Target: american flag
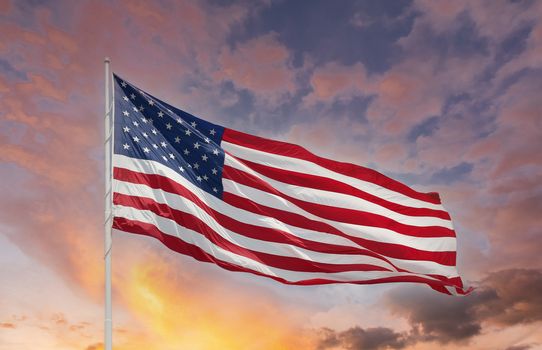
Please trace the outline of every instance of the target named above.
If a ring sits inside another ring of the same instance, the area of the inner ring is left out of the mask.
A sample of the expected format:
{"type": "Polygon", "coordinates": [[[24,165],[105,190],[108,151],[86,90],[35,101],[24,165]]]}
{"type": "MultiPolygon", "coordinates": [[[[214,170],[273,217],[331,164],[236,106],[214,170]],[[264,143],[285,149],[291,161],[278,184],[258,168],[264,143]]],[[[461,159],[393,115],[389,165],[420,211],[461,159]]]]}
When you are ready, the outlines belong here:
{"type": "Polygon", "coordinates": [[[120,231],[155,237],[171,249],[201,261],[214,263],[228,270],[247,272],[271,278],[286,284],[307,285],[334,283],[370,284],[396,282],[409,282],[426,284],[440,292],[454,295],[467,293],[456,270],[456,237],[449,214],[443,208],[437,194],[418,192],[373,170],[360,166],[322,158],[297,145],[263,138],[226,128],[196,117],[152,96],[114,75],[113,219],[113,228],[120,231]]]}

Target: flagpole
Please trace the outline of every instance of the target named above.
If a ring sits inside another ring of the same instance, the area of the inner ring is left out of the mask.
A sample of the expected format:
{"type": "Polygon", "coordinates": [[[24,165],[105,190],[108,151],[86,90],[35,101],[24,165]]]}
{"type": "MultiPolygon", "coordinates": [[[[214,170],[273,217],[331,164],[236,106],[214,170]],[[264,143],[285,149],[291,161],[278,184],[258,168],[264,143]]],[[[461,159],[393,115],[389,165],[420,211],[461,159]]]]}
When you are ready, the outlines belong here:
{"type": "Polygon", "coordinates": [[[110,60],[107,56],[104,60],[105,70],[105,134],[104,138],[105,148],[105,217],[104,230],[105,228],[104,245],[105,273],[105,308],[104,331],[104,350],[112,350],[112,307],[111,284],[111,259],[112,237],[112,215],[111,211],[112,207],[111,189],[112,175],[112,139],[113,135],[112,130],[112,108],[110,90],[111,77],[110,68],[110,60]]]}

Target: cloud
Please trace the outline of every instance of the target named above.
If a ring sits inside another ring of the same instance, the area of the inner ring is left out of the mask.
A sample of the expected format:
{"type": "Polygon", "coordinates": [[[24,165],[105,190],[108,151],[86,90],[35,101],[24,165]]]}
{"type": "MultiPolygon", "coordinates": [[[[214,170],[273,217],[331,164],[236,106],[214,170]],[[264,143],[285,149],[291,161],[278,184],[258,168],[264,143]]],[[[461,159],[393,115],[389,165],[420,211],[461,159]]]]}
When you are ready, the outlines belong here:
{"type": "Polygon", "coordinates": [[[501,325],[508,325],[525,324],[542,321],[542,293],[540,293],[542,286],[542,270],[538,270],[523,268],[517,268],[494,272],[490,273],[482,282],[489,289],[495,291],[496,297],[479,306],[477,313],[482,320],[501,325]]]}
{"type": "Polygon", "coordinates": [[[451,342],[455,342],[464,341],[476,335],[480,334],[482,327],[475,316],[472,309],[473,303],[477,304],[483,302],[492,296],[484,293],[479,293],[474,296],[457,300],[450,298],[439,298],[433,294],[421,295],[415,297],[395,295],[391,297],[393,299],[391,307],[398,314],[408,319],[411,325],[419,335],[419,338],[425,341],[437,341],[444,344],[451,342]]]}
{"type": "Polygon", "coordinates": [[[532,269],[509,269],[490,273],[481,281],[477,291],[469,296],[461,298],[452,298],[418,290],[414,291],[406,289],[391,292],[387,300],[387,304],[396,315],[407,318],[412,328],[411,337],[419,342],[434,341],[442,344],[453,343],[464,343],[481,334],[485,325],[509,326],[516,325],[524,325],[542,321],[542,307],[541,296],[538,289],[542,283],[542,270],[532,269]]]}
{"type": "Polygon", "coordinates": [[[18,85],[18,89],[25,94],[30,96],[33,95],[37,95],[50,98],[55,99],[61,102],[65,102],[67,97],[67,91],[59,88],[54,85],[51,81],[47,79],[42,76],[34,74],[29,74],[30,81],[27,83],[22,83],[18,85]]]}
{"type": "Polygon", "coordinates": [[[370,88],[365,69],[361,63],[350,66],[345,66],[334,62],[332,62],[315,69],[310,79],[310,85],[313,91],[302,99],[305,105],[309,107],[314,105],[319,102],[331,103],[337,100],[349,100],[356,96],[362,95],[365,92],[370,91],[370,88]]]}
{"type": "Polygon", "coordinates": [[[85,347],[85,350],[102,350],[104,348],[104,344],[100,342],[98,343],[94,343],[85,347]]]}
{"type": "Polygon", "coordinates": [[[362,349],[367,350],[390,349],[402,349],[406,347],[408,343],[408,336],[403,333],[397,333],[392,329],[383,327],[369,328],[365,329],[358,327],[354,327],[341,332],[336,332],[330,329],[321,329],[320,334],[321,338],[316,349],[319,350],[333,349],[339,347],[346,350],[353,350],[362,349]]]}
{"type": "Polygon", "coordinates": [[[504,350],[528,350],[532,348],[532,345],[516,345],[508,347],[504,350]]]}
{"type": "Polygon", "coordinates": [[[496,2],[490,0],[486,0],[474,2],[462,0],[444,3],[437,3],[427,0],[417,0],[413,3],[413,7],[424,14],[423,21],[428,23],[432,29],[441,32],[449,32],[457,29],[458,19],[461,15],[468,15],[476,25],[476,29],[480,36],[486,37],[493,42],[497,42],[516,29],[530,19],[537,18],[536,10],[537,6],[536,2],[531,3],[527,2],[510,2],[506,1],[496,2]]]}
{"type": "Polygon", "coordinates": [[[432,117],[441,115],[444,111],[445,103],[449,97],[470,90],[474,85],[475,79],[486,63],[483,56],[463,58],[459,57],[449,57],[442,60],[436,52],[422,54],[413,51],[403,62],[394,66],[380,77],[375,77],[375,88],[373,92],[376,96],[367,113],[367,118],[381,133],[390,135],[403,136],[409,133],[416,126],[432,117]]]}
{"type": "Polygon", "coordinates": [[[0,328],[9,329],[13,329],[17,328],[16,324],[15,324],[11,322],[1,322],[0,324],[0,328]]]}
{"type": "Polygon", "coordinates": [[[275,34],[271,33],[239,44],[233,49],[225,47],[218,58],[219,69],[214,74],[215,79],[232,82],[239,89],[247,89],[258,96],[275,104],[279,103],[280,99],[296,91],[295,73],[288,48],[279,42],[275,34]]]}
{"type": "Polygon", "coordinates": [[[19,349],[33,348],[48,349],[72,349],[83,348],[82,344],[86,343],[93,337],[101,336],[102,330],[100,326],[96,326],[95,322],[80,321],[76,322],[71,321],[72,317],[68,317],[64,312],[52,312],[45,311],[45,307],[38,310],[30,310],[30,315],[11,315],[9,322],[0,322],[0,332],[2,328],[9,329],[9,333],[2,333],[2,344],[10,348],[19,349]]]}

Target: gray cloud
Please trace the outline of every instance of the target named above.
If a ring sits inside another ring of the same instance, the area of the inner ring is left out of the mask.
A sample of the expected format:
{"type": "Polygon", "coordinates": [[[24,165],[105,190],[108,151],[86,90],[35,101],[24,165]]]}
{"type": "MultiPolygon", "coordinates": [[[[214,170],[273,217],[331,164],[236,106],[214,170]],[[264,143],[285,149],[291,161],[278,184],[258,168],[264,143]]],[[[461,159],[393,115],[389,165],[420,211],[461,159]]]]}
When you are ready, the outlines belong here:
{"type": "Polygon", "coordinates": [[[493,290],[496,296],[488,302],[477,306],[477,311],[478,317],[482,320],[486,320],[501,325],[505,325],[526,324],[538,321],[542,321],[542,270],[528,269],[509,269],[491,273],[483,280],[483,284],[489,286],[488,288],[493,290]]]}
{"type": "Polygon", "coordinates": [[[408,319],[415,333],[420,340],[432,341],[433,340],[443,343],[458,341],[464,341],[480,333],[482,328],[479,320],[475,312],[475,306],[486,302],[495,298],[495,294],[491,291],[482,291],[475,294],[460,299],[434,293],[435,292],[416,290],[415,294],[412,289],[405,292],[402,290],[390,294],[389,303],[393,312],[408,319]]]}
{"type": "Polygon", "coordinates": [[[340,333],[329,329],[323,329],[321,332],[321,339],[318,345],[317,350],[323,350],[333,348],[339,346],[344,349],[353,350],[363,349],[366,350],[391,349],[401,349],[408,345],[409,337],[407,333],[399,333],[389,328],[381,327],[363,329],[359,327],[354,327],[340,333]]]}
{"type": "Polygon", "coordinates": [[[409,337],[411,341],[436,341],[440,343],[459,342],[464,342],[481,333],[484,323],[508,326],[542,321],[542,271],[535,269],[508,269],[490,273],[481,281],[480,286],[473,294],[462,298],[455,298],[417,289],[403,289],[392,292],[388,297],[388,304],[394,313],[407,319],[412,327],[409,337]]]}
{"type": "MultiPolygon", "coordinates": [[[[324,350],[338,347],[349,350],[403,349],[407,346],[421,342],[433,341],[441,344],[454,343],[466,344],[473,337],[482,333],[484,325],[489,324],[500,326],[508,326],[533,323],[542,320],[542,269],[504,269],[489,273],[481,280],[478,289],[470,295],[463,297],[453,297],[418,288],[401,288],[391,292],[387,298],[387,304],[393,313],[408,320],[411,328],[408,332],[398,332],[390,328],[381,327],[371,328],[354,327],[340,332],[325,328],[320,330],[320,339],[316,350],[324,350]]],[[[532,344],[510,346],[505,350],[529,350],[532,344]]]]}

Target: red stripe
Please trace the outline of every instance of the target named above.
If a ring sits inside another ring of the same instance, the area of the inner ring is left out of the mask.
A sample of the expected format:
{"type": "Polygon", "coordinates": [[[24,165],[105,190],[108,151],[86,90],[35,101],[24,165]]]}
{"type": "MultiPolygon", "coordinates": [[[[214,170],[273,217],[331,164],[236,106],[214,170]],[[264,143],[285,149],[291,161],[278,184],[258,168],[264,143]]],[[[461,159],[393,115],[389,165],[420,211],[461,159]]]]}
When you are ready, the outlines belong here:
{"type": "Polygon", "coordinates": [[[298,145],[268,139],[225,128],[222,139],[224,141],[245,147],[273,154],[281,155],[304,160],[312,162],[332,171],[348,176],[376,184],[380,186],[396,192],[401,193],[409,197],[435,204],[441,204],[440,199],[437,193],[422,193],[417,191],[374,170],[349,163],[345,163],[332,160],[317,156],[298,145]]]}
{"type": "Polygon", "coordinates": [[[277,190],[269,184],[257,177],[244,171],[225,165],[222,172],[223,177],[244,185],[252,187],[278,196],[312,214],[325,219],[341,222],[366,226],[377,227],[389,229],[401,234],[416,237],[455,237],[455,232],[447,228],[439,226],[432,226],[422,227],[403,224],[382,215],[351,209],[312,203],[289,196],[277,190]]]}
{"type": "Polygon", "coordinates": [[[161,189],[171,193],[174,193],[191,201],[204,211],[215,219],[221,226],[244,236],[265,241],[288,244],[317,252],[338,254],[355,255],[366,255],[380,259],[392,265],[394,265],[385,258],[371,251],[350,246],[322,243],[304,239],[293,235],[288,232],[273,228],[254,225],[242,222],[221,213],[210,207],[193,193],[182,185],[163,178],[158,175],[151,175],[135,172],[125,169],[115,168],[115,179],[126,182],[149,185],[148,186],[155,189],[161,189]]]}
{"type": "MultiPolygon", "coordinates": [[[[256,214],[274,218],[286,224],[310,230],[332,234],[346,238],[362,246],[370,251],[375,252],[371,256],[383,258],[385,256],[398,259],[434,261],[441,264],[451,266],[455,266],[456,252],[429,252],[397,244],[377,242],[357,237],[350,236],[328,224],[318,221],[309,219],[301,215],[257,204],[252,201],[224,191],[223,196],[224,202],[234,206],[256,214]]],[[[114,167],[114,178],[122,181],[147,185],[152,188],[159,189],[182,196],[192,201],[201,208],[205,210],[206,204],[180,184],[166,177],[160,175],[139,173],[126,169],[114,167]]],[[[235,228],[231,231],[237,231],[235,228]]],[[[206,210],[211,215],[212,211],[210,212],[206,210]]],[[[386,258],[385,261],[389,262],[386,258]]]]}
{"type": "Polygon", "coordinates": [[[192,214],[183,212],[172,208],[165,204],[158,203],[151,199],[140,197],[114,193],[114,204],[130,207],[141,210],[148,210],[161,217],[175,221],[178,225],[194,231],[205,237],[216,246],[236,254],[261,263],[265,265],[286,270],[305,272],[320,272],[327,273],[351,271],[393,271],[384,267],[367,264],[332,264],[313,261],[292,257],[277,255],[253,250],[239,246],[227,240],[210,227],[207,223],[192,214]]]}
{"type": "Polygon", "coordinates": [[[223,198],[225,202],[239,208],[258,214],[274,218],[286,224],[310,230],[328,233],[347,238],[365,248],[387,257],[399,259],[412,260],[433,261],[443,265],[451,266],[455,266],[456,260],[456,251],[449,251],[429,252],[406,246],[397,244],[378,242],[348,235],[326,223],[310,219],[298,214],[258,204],[251,200],[228,192],[223,192],[223,198]]]}
{"type": "Polygon", "coordinates": [[[446,211],[427,208],[414,208],[391,202],[358,189],[352,186],[336,180],[325,177],[272,167],[245,160],[236,156],[230,155],[248,167],[260,174],[280,182],[303,187],[345,194],[359,198],[379,205],[388,209],[404,215],[420,217],[434,217],[447,220],[451,220],[449,215],[446,211]]]}
{"type": "Polygon", "coordinates": [[[411,272],[398,267],[385,257],[370,250],[347,246],[323,243],[303,239],[281,230],[244,223],[225,215],[209,207],[193,193],[180,184],[159,175],[151,175],[135,172],[126,169],[118,168],[114,168],[114,178],[121,181],[139,184],[144,184],[155,189],[161,189],[165,191],[179,195],[191,201],[216,220],[222,226],[228,229],[244,236],[261,240],[280,243],[289,244],[317,252],[338,254],[357,255],[364,255],[373,257],[381,260],[391,265],[399,272],[411,272]]]}
{"type": "Polygon", "coordinates": [[[346,282],[328,279],[310,279],[292,282],[279,277],[267,275],[257,271],[252,270],[218,259],[207,253],[197,246],[187,243],[172,236],[165,234],[153,225],[138,221],[115,217],[113,221],[113,228],[129,233],[144,235],[156,238],[169,248],[179,253],[190,256],[200,261],[213,263],[227,270],[245,272],[270,278],[285,284],[296,285],[314,285],[339,283],[370,284],[405,282],[428,284],[430,287],[443,293],[450,294],[443,286],[456,286],[448,282],[442,281],[435,281],[424,278],[420,276],[399,276],[360,281],[350,281],[346,282]]]}
{"type": "MultiPolygon", "coordinates": [[[[182,185],[160,175],[152,175],[130,171],[130,170],[119,168],[114,168],[114,178],[121,181],[139,184],[144,184],[155,189],[160,189],[170,193],[174,193],[191,201],[208,214],[213,217],[219,224],[227,229],[248,237],[258,239],[264,241],[274,242],[292,245],[317,252],[337,254],[358,255],[365,255],[379,259],[391,265],[399,272],[411,272],[397,266],[384,256],[368,249],[326,243],[322,243],[304,239],[293,235],[285,231],[268,227],[264,227],[241,222],[219,212],[211,208],[192,192],[182,185]]],[[[341,233],[344,238],[348,236],[341,233]]]]}

